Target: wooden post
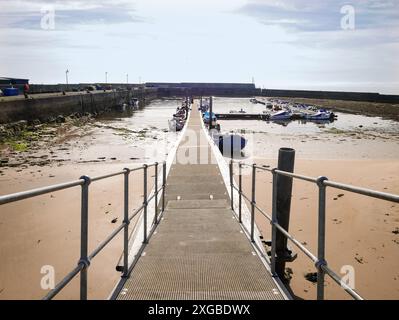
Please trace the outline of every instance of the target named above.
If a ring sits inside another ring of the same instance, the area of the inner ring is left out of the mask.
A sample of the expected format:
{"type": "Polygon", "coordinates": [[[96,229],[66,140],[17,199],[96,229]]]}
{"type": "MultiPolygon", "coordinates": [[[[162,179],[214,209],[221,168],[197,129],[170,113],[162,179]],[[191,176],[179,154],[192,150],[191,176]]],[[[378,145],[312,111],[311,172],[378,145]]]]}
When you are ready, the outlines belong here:
{"type": "MultiPolygon", "coordinates": [[[[288,232],[289,226],[292,189],[292,178],[277,173],[277,190],[276,213],[277,223],[288,232]]],[[[280,279],[284,279],[285,263],[293,260],[291,253],[287,248],[287,238],[277,229],[276,240],[276,272],[280,279]]],[[[295,154],[295,150],[290,148],[279,148],[278,165],[277,170],[289,172],[293,172],[294,168],[295,154]]]]}

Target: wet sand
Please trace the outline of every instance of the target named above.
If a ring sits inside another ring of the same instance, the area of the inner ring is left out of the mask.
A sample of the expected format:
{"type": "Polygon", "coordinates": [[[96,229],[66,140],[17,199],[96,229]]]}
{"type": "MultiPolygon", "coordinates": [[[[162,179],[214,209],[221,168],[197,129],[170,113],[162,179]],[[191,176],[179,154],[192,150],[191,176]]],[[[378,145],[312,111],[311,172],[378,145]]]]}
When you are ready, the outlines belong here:
{"type": "MultiPolygon", "coordinates": [[[[387,122],[382,119],[348,115],[329,125],[292,123],[287,126],[259,121],[221,121],[222,131],[241,131],[250,141],[246,151],[249,160],[273,166],[280,147],[287,146],[296,148],[296,171],[313,176],[326,175],[332,180],[399,194],[399,131],[397,122],[387,122]]],[[[12,166],[2,167],[0,174],[0,195],[76,179],[83,174],[92,176],[118,171],[127,166],[138,166],[143,162],[162,161],[168,151],[165,142],[174,140],[177,135],[165,132],[168,118],[178,103],[170,102],[155,101],[154,106],[158,112],[150,108],[132,117],[111,117],[50,137],[48,141],[34,149],[7,155],[12,166]],[[35,160],[43,156],[50,161],[37,166],[35,160]],[[27,163],[17,164],[20,159],[28,159],[27,163]]],[[[40,270],[43,265],[55,266],[57,282],[75,266],[79,258],[80,216],[79,187],[0,207],[0,299],[39,299],[47,293],[40,288],[40,270]]],[[[327,260],[338,274],[342,265],[354,265],[356,273],[356,289],[367,298],[399,299],[399,235],[392,232],[399,228],[399,206],[379,200],[374,200],[336,190],[328,190],[327,260]]],[[[123,176],[93,183],[90,193],[90,251],[119,225],[123,217],[122,198],[123,176]],[[117,223],[110,222],[118,217],[117,223]]],[[[314,185],[295,181],[290,230],[315,253],[317,236],[316,189],[314,185]]],[[[118,236],[92,262],[89,272],[89,299],[106,299],[120,277],[115,267],[122,251],[122,238],[118,236]]],[[[304,255],[298,251],[298,260],[286,266],[293,270],[292,289],[299,298],[315,299],[315,285],[305,280],[304,273],[316,271],[304,255]]],[[[270,212],[270,176],[264,173],[258,182],[257,203],[270,212]]],[[[138,184],[132,183],[131,209],[138,207],[142,201],[142,177],[135,173],[138,184]]],[[[79,299],[78,277],[58,297],[66,299],[79,299]]],[[[329,280],[326,297],[330,299],[348,298],[346,294],[329,280]]],[[[217,98],[216,103],[239,107],[243,100],[217,98]]],[[[270,227],[264,220],[258,218],[257,222],[267,240],[270,227]]],[[[244,177],[245,189],[249,190],[250,182],[248,177],[244,177]]]]}
{"type": "MultiPolygon", "coordinates": [[[[40,272],[43,265],[52,265],[55,269],[57,283],[75,267],[80,255],[80,187],[56,192],[15,203],[1,206],[0,229],[0,258],[2,262],[0,276],[0,299],[40,299],[48,292],[40,288],[40,281],[43,276],[40,272]]],[[[95,182],[90,185],[89,202],[89,248],[90,252],[119,226],[123,219],[123,175],[95,182]]],[[[137,163],[117,164],[82,164],[73,166],[67,165],[51,169],[41,168],[45,177],[33,178],[18,172],[9,172],[0,185],[0,193],[4,194],[77,179],[83,172],[91,177],[118,171],[125,167],[138,167],[137,163]],[[46,175],[50,170],[55,177],[51,178],[46,175]]],[[[89,299],[106,299],[122,274],[115,269],[123,248],[122,232],[101,252],[93,259],[89,271],[89,299]]],[[[142,171],[132,173],[130,187],[130,212],[141,205],[143,200],[143,180],[142,171]]],[[[79,277],[77,277],[56,297],[64,299],[79,299],[79,277]]],[[[149,170],[149,189],[153,184],[153,172],[149,170]]],[[[134,228],[134,219],[129,229],[134,228]]]]}
{"type": "MultiPolygon", "coordinates": [[[[6,144],[1,149],[1,159],[7,159],[0,169],[0,195],[7,194],[77,179],[84,174],[92,177],[119,171],[126,167],[133,168],[145,163],[163,161],[177,137],[176,133],[168,132],[167,120],[174,112],[180,100],[158,100],[143,109],[130,114],[118,113],[87,121],[75,122],[45,126],[43,130],[53,133],[42,136],[37,140],[29,141],[27,150],[13,150],[6,144]]],[[[57,283],[75,267],[80,255],[80,187],[0,206],[0,299],[40,299],[48,292],[40,287],[42,265],[52,265],[55,269],[57,283]]],[[[123,175],[91,184],[89,198],[89,248],[90,252],[120,225],[123,218],[123,175]]],[[[101,252],[93,260],[89,270],[89,299],[107,299],[122,274],[115,269],[122,252],[122,232],[101,252]]],[[[130,212],[141,205],[143,200],[143,177],[141,171],[131,173],[130,194],[130,212]]],[[[64,299],[79,299],[79,277],[77,277],[56,297],[64,299]]],[[[153,168],[148,173],[149,191],[153,184],[153,168]]],[[[132,222],[130,230],[135,226],[132,222]]]]}
{"type": "MultiPolygon", "coordinates": [[[[326,259],[335,272],[340,275],[341,266],[352,265],[355,271],[355,288],[365,299],[399,299],[399,235],[394,233],[399,227],[399,205],[389,202],[370,198],[336,189],[327,188],[327,196],[326,259]]],[[[399,162],[394,160],[306,160],[297,159],[295,166],[296,172],[315,177],[324,175],[332,180],[391,193],[399,194],[399,162]]],[[[313,252],[317,255],[317,187],[310,183],[294,180],[290,227],[290,232],[313,252]]],[[[296,297],[304,299],[316,299],[316,285],[308,281],[304,277],[306,273],[316,271],[309,259],[295,246],[290,245],[299,256],[293,263],[287,263],[286,267],[292,269],[291,287],[296,297]]],[[[271,177],[269,173],[258,172],[257,189],[257,204],[271,214],[271,177]]],[[[326,276],[326,299],[351,299],[348,295],[326,276]]],[[[258,213],[256,220],[265,240],[270,239],[270,225],[262,215],[258,213]]],[[[243,182],[246,193],[251,191],[250,176],[244,176],[243,182]]],[[[276,160],[258,160],[257,164],[275,166],[276,160]]]]}
{"type": "MultiPolygon", "coordinates": [[[[399,123],[379,117],[338,113],[338,120],[334,122],[315,123],[299,121],[282,122],[246,121],[219,121],[224,132],[235,132],[244,135],[248,140],[248,144],[244,151],[242,161],[275,167],[279,150],[282,146],[296,149],[295,172],[315,177],[326,176],[331,180],[391,193],[399,194],[399,123]]],[[[399,205],[393,203],[366,197],[335,189],[327,188],[327,224],[326,257],[331,267],[339,274],[342,266],[351,264],[355,269],[355,289],[367,299],[399,299],[399,205]]],[[[295,180],[293,192],[290,228],[290,232],[316,255],[317,252],[317,187],[313,184],[295,180]]],[[[299,254],[297,260],[286,265],[292,272],[291,288],[296,296],[303,299],[316,299],[316,285],[305,279],[305,273],[316,271],[310,260],[293,245],[290,246],[299,254]]],[[[257,204],[271,214],[271,174],[259,172],[257,176],[257,204]]],[[[231,109],[236,110],[242,106],[248,112],[259,112],[259,105],[251,105],[246,99],[216,99],[215,110],[225,112],[231,109]]],[[[327,277],[326,299],[351,299],[351,297],[327,277]]],[[[270,223],[258,212],[257,223],[266,240],[270,239],[270,223]]],[[[246,192],[250,196],[251,182],[249,175],[244,175],[243,181],[246,192]]]]}

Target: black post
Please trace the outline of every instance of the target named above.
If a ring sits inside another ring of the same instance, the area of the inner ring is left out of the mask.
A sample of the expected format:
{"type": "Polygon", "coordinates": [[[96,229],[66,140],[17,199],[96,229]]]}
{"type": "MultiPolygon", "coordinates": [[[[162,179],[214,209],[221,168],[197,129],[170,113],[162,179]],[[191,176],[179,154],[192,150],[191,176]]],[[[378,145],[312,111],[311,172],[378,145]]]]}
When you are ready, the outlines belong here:
{"type": "MultiPolygon", "coordinates": [[[[276,213],[277,223],[288,232],[289,226],[292,189],[292,178],[277,173],[277,190],[276,213]]],[[[276,272],[281,279],[284,279],[285,263],[288,261],[293,261],[293,257],[287,247],[287,238],[277,229],[276,238],[276,272]]],[[[294,169],[295,154],[295,150],[290,148],[279,148],[278,165],[277,170],[290,172],[292,173],[294,169]]]]}
{"type": "Polygon", "coordinates": [[[209,130],[213,129],[212,128],[212,118],[213,102],[213,98],[211,95],[210,100],[210,104],[209,111],[210,117],[209,122],[210,120],[209,125],[209,130]]]}

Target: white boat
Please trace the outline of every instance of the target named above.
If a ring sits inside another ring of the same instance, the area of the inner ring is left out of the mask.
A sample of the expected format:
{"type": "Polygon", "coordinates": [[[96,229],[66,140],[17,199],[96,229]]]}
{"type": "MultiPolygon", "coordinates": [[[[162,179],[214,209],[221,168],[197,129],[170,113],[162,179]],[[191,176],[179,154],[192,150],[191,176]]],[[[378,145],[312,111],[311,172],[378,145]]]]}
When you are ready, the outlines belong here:
{"type": "Polygon", "coordinates": [[[287,120],[291,119],[292,114],[291,112],[286,110],[282,110],[282,111],[277,112],[271,115],[270,116],[270,120],[287,120]]]}
{"type": "Polygon", "coordinates": [[[312,114],[307,114],[306,117],[307,120],[329,120],[334,117],[332,113],[328,111],[324,110],[318,110],[316,113],[312,114]]]}
{"type": "Polygon", "coordinates": [[[171,119],[173,120],[169,120],[168,123],[170,131],[179,131],[183,129],[185,123],[182,121],[177,120],[175,119],[171,119]]]}
{"type": "Polygon", "coordinates": [[[236,134],[216,134],[212,136],[214,142],[218,147],[221,152],[224,156],[228,156],[232,153],[240,152],[240,151],[246,147],[247,141],[243,136],[236,134]]]}

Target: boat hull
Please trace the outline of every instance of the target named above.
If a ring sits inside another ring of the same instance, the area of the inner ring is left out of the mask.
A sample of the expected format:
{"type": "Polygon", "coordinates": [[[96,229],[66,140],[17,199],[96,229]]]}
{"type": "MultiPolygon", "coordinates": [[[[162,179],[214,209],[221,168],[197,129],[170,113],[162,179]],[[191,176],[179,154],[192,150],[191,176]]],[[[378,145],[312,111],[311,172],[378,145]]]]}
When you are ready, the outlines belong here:
{"type": "Polygon", "coordinates": [[[243,148],[244,149],[247,143],[247,140],[243,137],[239,135],[216,135],[212,137],[214,141],[223,155],[229,155],[232,153],[240,152],[243,148]]]}

